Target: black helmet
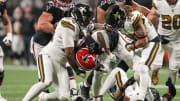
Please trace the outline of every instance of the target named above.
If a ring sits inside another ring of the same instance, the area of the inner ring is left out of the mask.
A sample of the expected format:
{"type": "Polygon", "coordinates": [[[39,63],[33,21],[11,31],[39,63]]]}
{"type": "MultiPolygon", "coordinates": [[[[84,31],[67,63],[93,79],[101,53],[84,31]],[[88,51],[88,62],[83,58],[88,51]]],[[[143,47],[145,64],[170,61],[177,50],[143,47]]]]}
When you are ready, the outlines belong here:
{"type": "Polygon", "coordinates": [[[92,8],[91,10],[90,7],[87,5],[82,4],[78,4],[76,5],[75,6],[72,11],[72,15],[80,26],[85,27],[88,25],[93,16],[92,8]]]}
{"type": "Polygon", "coordinates": [[[109,7],[105,14],[105,19],[107,24],[112,26],[114,28],[123,28],[124,27],[124,23],[126,19],[125,12],[125,10],[119,6],[117,5],[113,5],[109,7]]]}

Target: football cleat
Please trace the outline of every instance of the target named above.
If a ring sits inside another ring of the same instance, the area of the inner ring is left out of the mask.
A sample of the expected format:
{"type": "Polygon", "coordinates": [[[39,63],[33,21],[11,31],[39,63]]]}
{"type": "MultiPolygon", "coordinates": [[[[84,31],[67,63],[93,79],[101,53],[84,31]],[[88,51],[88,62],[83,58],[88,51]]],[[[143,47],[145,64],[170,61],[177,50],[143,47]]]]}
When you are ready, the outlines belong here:
{"type": "Polygon", "coordinates": [[[90,99],[90,93],[89,95],[90,89],[90,87],[86,87],[84,86],[84,82],[82,82],[78,85],[80,86],[81,94],[85,99],[86,100],[90,99]]]}
{"type": "Polygon", "coordinates": [[[7,101],[7,99],[3,98],[5,97],[0,96],[0,101],[7,101]]]}
{"type": "Polygon", "coordinates": [[[159,70],[155,71],[153,71],[152,74],[152,83],[155,85],[157,85],[159,81],[159,70]]]}

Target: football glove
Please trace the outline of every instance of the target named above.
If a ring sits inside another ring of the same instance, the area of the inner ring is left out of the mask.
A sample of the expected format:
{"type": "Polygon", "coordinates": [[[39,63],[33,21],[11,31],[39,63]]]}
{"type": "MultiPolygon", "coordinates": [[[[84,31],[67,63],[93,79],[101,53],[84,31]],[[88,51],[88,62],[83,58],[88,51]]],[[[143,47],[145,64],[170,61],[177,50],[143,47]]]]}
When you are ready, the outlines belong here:
{"type": "Polygon", "coordinates": [[[132,77],[129,79],[128,80],[126,83],[126,87],[127,87],[131,85],[135,83],[133,82],[137,81],[133,78],[135,77],[132,77]]]}
{"type": "Polygon", "coordinates": [[[132,43],[128,43],[125,45],[125,49],[126,47],[127,51],[131,51],[132,49],[131,50],[130,45],[132,45],[132,43]]]}
{"type": "Polygon", "coordinates": [[[8,46],[11,46],[12,42],[12,33],[7,33],[6,37],[3,39],[4,44],[8,46]]]}

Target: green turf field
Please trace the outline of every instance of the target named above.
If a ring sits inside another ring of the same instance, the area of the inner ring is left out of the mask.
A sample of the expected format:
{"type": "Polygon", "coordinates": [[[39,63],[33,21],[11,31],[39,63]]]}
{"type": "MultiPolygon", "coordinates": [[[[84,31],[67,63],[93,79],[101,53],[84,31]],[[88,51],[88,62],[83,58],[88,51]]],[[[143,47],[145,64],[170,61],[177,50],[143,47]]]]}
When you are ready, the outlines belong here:
{"type": "MultiPolygon", "coordinates": [[[[37,73],[35,69],[28,69],[24,67],[16,66],[5,66],[5,78],[3,83],[2,92],[2,96],[3,96],[9,100],[7,101],[22,101],[22,99],[23,97],[31,86],[38,81],[37,77],[37,73]]],[[[159,90],[159,91],[161,95],[167,92],[167,88],[164,86],[165,82],[166,81],[168,77],[168,73],[167,69],[162,69],[160,72],[160,81],[158,86],[155,87],[159,90]]],[[[172,101],[180,101],[180,80],[178,80],[176,84],[177,90],[177,94],[174,100],[172,101]]],[[[104,101],[113,101],[107,94],[104,98],[104,101]]],[[[76,77],[76,79],[78,83],[84,79],[76,77]]],[[[128,76],[132,74],[131,70],[129,73],[128,71],[128,76]]],[[[37,101],[37,99],[36,99],[32,101],[37,101]]]]}

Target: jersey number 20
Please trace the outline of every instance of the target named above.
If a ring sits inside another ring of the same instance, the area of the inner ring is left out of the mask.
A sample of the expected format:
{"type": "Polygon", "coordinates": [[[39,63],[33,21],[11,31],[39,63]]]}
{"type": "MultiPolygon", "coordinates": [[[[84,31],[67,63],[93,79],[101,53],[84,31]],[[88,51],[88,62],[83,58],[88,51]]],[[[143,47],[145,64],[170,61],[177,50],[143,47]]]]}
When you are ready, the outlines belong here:
{"type": "Polygon", "coordinates": [[[166,29],[171,30],[172,26],[174,29],[179,29],[180,28],[180,15],[175,15],[175,16],[173,16],[173,18],[171,18],[171,16],[168,15],[162,15],[162,28],[166,29]],[[173,25],[171,26],[171,25],[173,25]],[[171,24],[172,23],[172,24],[171,24]]]}

